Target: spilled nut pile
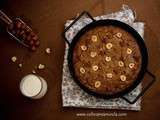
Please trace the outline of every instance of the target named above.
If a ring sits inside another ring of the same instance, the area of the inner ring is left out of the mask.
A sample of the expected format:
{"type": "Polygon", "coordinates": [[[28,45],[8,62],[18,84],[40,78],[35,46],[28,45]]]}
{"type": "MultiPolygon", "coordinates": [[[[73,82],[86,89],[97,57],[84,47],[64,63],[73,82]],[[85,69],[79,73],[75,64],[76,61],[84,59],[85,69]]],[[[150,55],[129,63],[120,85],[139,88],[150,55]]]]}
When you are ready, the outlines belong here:
{"type": "Polygon", "coordinates": [[[30,50],[34,51],[39,47],[40,43],[40,42],[37,35],[32,31],[33,30],[29,28],[24,22],[19,19],[15,19],[17,20],[14,20],[12,24],[9,25],[8,30],[10,33],[16,37],[22,42],[28,46],[30,50]]]}
{"type": "MultiPolygon", "coordinates": [[[[34,67],[37,68],[37,70],[41,70],[45,69],[46,66],[43,64],[39,64],[34,67]]],[[[19,60],[18,59],[16,56],[12,56],[11,59],[12,62],[15,63],[19,60]]],[[[51,53],[51,49],[50,48],[46,48],[45,51],[46,54],[50,54],[51,53]]],[[[22,62],[21,64],[20,62],[18,65],[19,68],[22,68],[23,66],[22,62]]],[[[36,71],[34,70],[31,71],[33,72],[31,73],[36,74],[36,71]]]]}

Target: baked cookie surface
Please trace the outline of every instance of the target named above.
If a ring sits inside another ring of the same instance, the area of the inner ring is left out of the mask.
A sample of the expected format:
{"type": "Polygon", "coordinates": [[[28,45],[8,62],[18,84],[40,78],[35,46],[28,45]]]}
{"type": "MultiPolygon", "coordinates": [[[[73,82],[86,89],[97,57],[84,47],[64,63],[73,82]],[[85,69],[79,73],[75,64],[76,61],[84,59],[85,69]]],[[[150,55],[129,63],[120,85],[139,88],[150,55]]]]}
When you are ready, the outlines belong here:
{"type": "Polygon", "coordinates": [[[112,26],[100,26],[92,29],[88,31],[83,35],[81,36],[79,40],[76,44],[73,51],[73,66],[75,71],[75,75],[78,79],[80,83],[90,90],[97,93],[102,94],[107,94],[109,95],[117,93],[129,87],[136,79],[139,72],[141,68],[141,53],[138,44],[137,44],[135,39],[131,34],[124,30],[118,27],[112,26]]]}

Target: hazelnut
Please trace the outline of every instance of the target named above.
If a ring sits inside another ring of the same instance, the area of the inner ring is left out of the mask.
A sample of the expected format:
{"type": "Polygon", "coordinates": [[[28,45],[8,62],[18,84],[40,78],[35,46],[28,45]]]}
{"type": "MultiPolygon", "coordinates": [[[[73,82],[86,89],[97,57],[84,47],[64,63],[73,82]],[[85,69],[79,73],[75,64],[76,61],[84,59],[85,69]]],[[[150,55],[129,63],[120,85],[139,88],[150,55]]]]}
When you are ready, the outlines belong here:
{"type": "Polygon", "coordinates": [[[93,42],[97,42],[97,36],[96,35],[92,35],[91,39],[93,42]]]}
{"type": "Polygon", "coordinates": [[[101,82],[100,81],[96,81],[95,84],[95,88],[99,88],[101,86],[101,82]]]}
{"type": "Polygon", "coordinates": [[[32,51],[35,51],[36,49],[35,45],[34,47],[33,45],[31,48],[32,51]]]}
{"type": "Polygon", "coordinates": [[[87,50],[87,47],[84,45],[82,45],[81,48],[83,51],[87,50]]]}
{"type": "Polygon", "coordinates": [[[95,71],[99,70],[98,69],[98,67],[99,66],[96,65],[92,66],[92,69],[95,71]]]}
{"type": "Polygon", "coordinates": [[[91,57],[95,57],[97,54],[96,52],[91,52],[90,55],[91,57]]]}
{"type": "Polygon", "coordinates": [[[32,45],[35,43],[31,40],[29,44],[32,45]]]}
{"type": "Polygon", "coordinates": [[[129,48],[127,48],[127,54],[131,54],[132,52],[133,51],[129,48]]]}
{"type": "Polygon", "coordinates": [[[16,27],[19,28],[21,27],[22,23],[19,21],[16,22],[16,27]]]}
{"type": "Polygon", "coordinates": [[[17,57],[15,56],[14,56],[11,58],[12,62],[16,62],[17,61],[17,57]]]}
{"type": "Polygon", "coordinates": [[[51,53],[51,49],[50,48],[46,48],[45,51],[48,55],[49,54],[51,53]]]}
{"type": "Polygon", "coordinates": [[[35,44],[37,46],[41,45],[40,44],[40,41],[36,41],[35,44]]]}
{"type": "Polygon", "coordinates": [[[36,35],[33,37],[31,38],[36,41],[37,39],[38,41],[38,36],[36,35]]]}
{"type": "Polygon", "coordinates": [[[112,78],[113,77],[112,73],[107,73],[107,78],[112,78]]]}
{"type": "Polygon", "coordinates": [[[121,81],[126,81],[126,76],[125,75],[121,75],[120,77],[121,81]]]}
{"type": "Polygon", "coordinates": [[[45,65],[41,64],[39,64],[38,66],[38,70],[39,69],[41,70],[45,68],[45,65]]]}
{"type": "Polygon", "coordinates": [[[130,69],[134,68],[135,64],[134,63],[130,63],[129,66],[129,68],[132,68],[130,69]]]}
{"type": "Polygon", "coordinates": [[[122,67],[124,66],[124,62],[123,61],[119,61],[118,64],[121,68],[122,67]]]}
{"type": "Polygon", "coordinates": [[[111,49],[113,45],[111,44],[113,43],[107,43],[106,46],[107,49],[111,49]]]}
{"type": "Polygon", "coordinates": [[[21,63],[18,65],[20,69],[21,67],[22,69],[22,63],[21,63]]]}
{"type": "Polygon", "coordinates": [[[119,32],[115,35],[119,38],[123,37],[122,36],[122,33],[119,32]]]}
{"type": "Polygon", "coordinates": [[[106,57],[105,59],[107,62],[111,61],[111,57],[107,56],[106,57]]]}
{"type": "Polygon", "coordinates": [[[31,71],[33,72],[31,73],[36,74],[36,71],[34,70],[31,71]]]}

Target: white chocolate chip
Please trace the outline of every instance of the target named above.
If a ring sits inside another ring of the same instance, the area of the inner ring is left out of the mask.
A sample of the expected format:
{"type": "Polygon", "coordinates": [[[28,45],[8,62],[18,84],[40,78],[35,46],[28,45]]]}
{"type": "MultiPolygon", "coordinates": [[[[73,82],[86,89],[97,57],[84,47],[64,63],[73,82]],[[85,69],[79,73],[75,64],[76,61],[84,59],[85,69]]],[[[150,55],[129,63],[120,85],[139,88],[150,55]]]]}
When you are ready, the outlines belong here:
{"type": "Polygon", "coordinates": [[[50,48],[46,48],[45,51],[48,55],[49,54],[51,53],[51,49],[50,48]]]}
{"type": "Polygon", "coordinates": [[[96,65],[92,66],[92,69],[95,71],[99,70],[98,69],[98,67],[99,66],[96,65]]]}
{"type": "Polygon", "coordinates": [[[17,61],[17,57],[15,56],[14,56],[11,58],[12,62],[16,62],[17,61]]]}
{"type": "Polygon", "coordinates": [[[112,78],[113,77],[112,73],[107,73],[107,78],[112,78]]]}
{"type": "Polygon", "coordinates": [[[130,69],[134,68],[135,64],[134,63],[130,63],[129,66],[129,68],[132,68],[130,69]]]}
{"type": "Polygon", "coordinates": [[[106,46],[107,49],[111,49],[113,45],[111,44],[113,43],[107,43],[106,46]]]}
{"type": "Polygon", "coordinates": [[[87,50],[87,47],[84,45],[82,45],[81,48],[83,51],[87,50]]]}
{"type": "Polygon", "coordinates": [[[125,75],[121,75],[120,77],[121,81],[126,81],[126,76],[125,75]]]}
{"type": "Polygon", "coordinates": [[[39,69],[41,70],[45,68],[45,65],[41,64],[39,64],[38,66],[38,70],[39,69]]]}
{"type": "Polygon", "coordinates": [[[132,52],[133,51],[129,48],[127,48],[127,54],[131,54],[132,52]]]}
{"type": "Polygon", "coordinates": [[[82,67],[81,66],[80,71],[83,75],[85,73],[85,69],[82,67]]]}
{"type": "Polygon", "coordinates": [[[106,57],[105,59],[107,62],[111,61],[111,57],[107,56],[106,57]]]}
{"type": "Polygon", "coordinates": [[[123,37],[122,36],[122,33],[119,33],[119,32],[115,35],[119,38],[123,37]]]}
{"type": "Polygon", "coordinates": [[[95,57],[97,54],[96,52],[91,52],[90,55],[91,57],[95,57]]]}
{"type": "Polygon", "coordinates": [[[96,81],[95,84],[95,88],[99,88],[101,86],[101,82],[100,81],[96,81]]]}
{"type": "Polygon", "coordinates": [[[93,42],[97,42],[97,36],[96,35],[92,35],[91,39],[93,42]]]}
{"type": "Polygon", "coordinates": [[[124,65],[123,61],[119,61],[118,64],[120,67],[123,67],[124,65]]]}

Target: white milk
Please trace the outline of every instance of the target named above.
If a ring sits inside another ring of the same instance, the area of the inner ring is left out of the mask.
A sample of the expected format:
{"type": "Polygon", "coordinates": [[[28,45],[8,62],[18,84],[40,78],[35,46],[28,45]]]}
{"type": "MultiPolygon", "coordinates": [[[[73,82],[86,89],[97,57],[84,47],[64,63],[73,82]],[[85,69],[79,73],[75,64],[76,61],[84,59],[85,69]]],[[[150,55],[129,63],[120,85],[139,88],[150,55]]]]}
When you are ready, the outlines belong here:
{"type": "Polygon", "coordinates": [[[25,96],[33,99],[37,99],[41,98],[46,94],[47,90],[47,84],[45,80],[41,77],[33,74],[28,74],[30,75],[27,75],[23,78],[22,79],[20,83],[20,89],[21,93],[25,96]]]}

